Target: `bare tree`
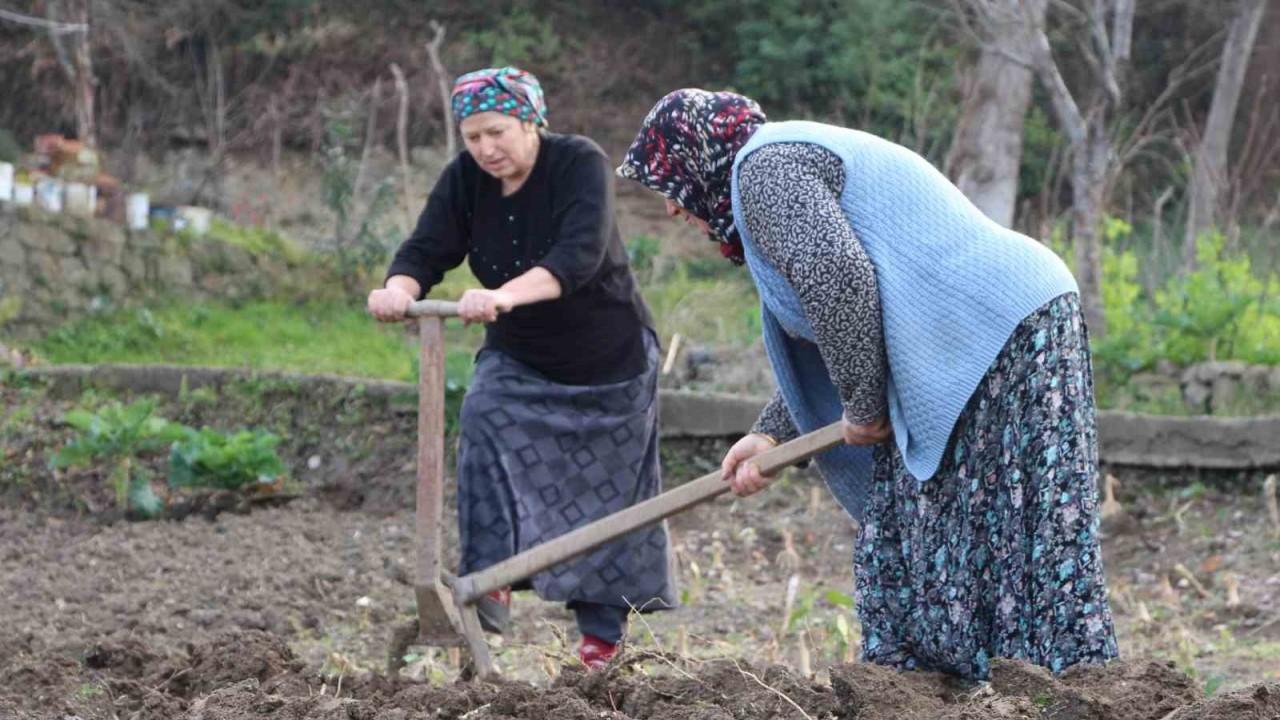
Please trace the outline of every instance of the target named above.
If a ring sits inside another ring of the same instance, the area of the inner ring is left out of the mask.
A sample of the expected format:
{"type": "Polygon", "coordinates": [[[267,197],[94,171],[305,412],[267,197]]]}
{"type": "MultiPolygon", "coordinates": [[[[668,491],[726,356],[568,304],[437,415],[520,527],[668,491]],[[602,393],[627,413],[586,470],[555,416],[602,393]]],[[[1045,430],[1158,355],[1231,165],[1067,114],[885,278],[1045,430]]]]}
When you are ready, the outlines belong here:
{"type": "Polygon", "coordinates": [[[1043,23],[1036,23],[1028,16],[1026,26],[1030,29],[1031,57],[1037,75],[1049,94],[1054,113],[1071,150],[1072,220],[1072,241],[1084,315],[1094,337],[1102,337],[1106,331],[1101,295],[1101,228],[1115,151],[1109,120],[1119,109],[1123,100],[1122,81],[1130,56],[1135,0],[1090,0],[1083,11],[1065,3],[1059,6],[1076,15],[1088,33],[1088,39],[1078,44],[1091,71],[1090,84],[1080,92],[1084,107],[1069,88],[1055,58],[1043,23]]]}
{"type": "Polygon", "coordinates": [[[0,20],[45,30],[55,50],[59,65],[73,88],[74,103],[77,125],[77,137],[86,147],[95,148],[97,144],[94,108],[96,81],[94,76],[90,48],[90,0],[72,0],[71,21],[67,22],[62,19],[63,14],[59,0],[50,0],[46,6],[47,20],[6,10],[0,10],[0,20]],[[69,38],[71,47],[66,46],[69,38]]]}
{"type": "Polygon", "coordinates": [[[1006,226],[1012,226],[1015,213],[1025,116],[1031,101],[1032,68],[1028,61],[1027,34],[1022,28],[1028,19],[1036,25],[1043,25],[1047,0],[1026,0],[1026,16],[1019,10],[1019,0],[951,0],[954,11],[981,47],[978,62],[969,72],[965,82],[964,101],[951,149],[946,161],[946,172],[971,201],[992,219],[1006,226]]]}
{"type": "Polygon", "coordinates": [[[1240,0],[1223,48],[1210,110],[1205,129],[1196,150],[1189,194],[1190,198],[1187,223],[1183,246],[1183,257],[1186,267],[1193,268],[1195,264],[1197,237],[1219,224],[1222,200],[1228,179],[1227,165],[1232,130],[1249,61],[1262,17],[1267,4],[1266,0],[1240,0]]]}
{"type": "Polygon", "coordinates": [[[402,179],[402,190],[401,194],[404,217],[404,223],[407,228],[412,227],[413,217],[412,190],[410,159],[407,135],[410,102],[408,85],[403,72],[397,63],[392,62],[389,67],[394,77],[395,86],[399,100],[397,118],[397,147],[402,179]]]}
{"type": "MultiPolygon", "coordinates": [[[[1052,6],[1055,16],[1067,16],[1066,25],[1077,31],[1074,38],[1089,71],[1073,93],[1056,61],[1046,30],[1048,19],[1043,3],[1012,0],[952,0],[961,11],[958,16],[991,53],[1031,69],[1048,92],[1053,111],[1066,142],[1065,164],[1072,189],[1072,242],[1083,310],[1092,334],[1100,338],[1106,331],[1101,296],[1101,224],[1113,172],[1134,149],[1117,146],[1111,123],[1123,102],[1122,81],[1129,61],[1135,0],[1057,0],[1052,6]]],[[[1154,114],[1150,111],[1138,125],[1147,128],[1154,114]]]]}
{"type": "Polygon", "coordinates": [[[432,67],[437,79],[438,88],[442,99],[446,138],[446,157],[451,161],[456,152],[456,143],[450,99],[450,83],[449,76],[441,60],[440,52],[445,36],[445,26],[434,19],[429,22],[434,32],[433,39],[425,45],[432,67]]]}

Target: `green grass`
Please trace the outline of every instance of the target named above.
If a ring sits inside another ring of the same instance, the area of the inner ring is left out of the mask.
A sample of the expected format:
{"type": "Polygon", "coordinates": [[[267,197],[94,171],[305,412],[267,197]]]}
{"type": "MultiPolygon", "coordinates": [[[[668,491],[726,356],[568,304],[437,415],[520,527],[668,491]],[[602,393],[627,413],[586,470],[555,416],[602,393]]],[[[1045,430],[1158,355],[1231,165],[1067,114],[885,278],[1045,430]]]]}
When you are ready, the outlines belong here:
{"type": "MultiPolygon", "coordinates": [[[[87,316],[57,328],[35,343],[32,349],[46,363],[115,363],[200,365],[334,374],[413,381],[417,373],[417,342],[402,326],[377,324],[367,316],[362,299],[348,303],[261,301],[239,304],[220,302],[155,304],[87,316]]],[[[745,270],[724,265],[706,268],[682,263],[648,274],[654,277],[642,291],[653,310],[663,344],[677,331],[694,344],[745,346],[758,338],[760,325],[758,301],[745,270]]],[[[473,354],[483,341],[483,328],[452,321],[446,324],[447,370],[449,378],[464,385],[469,380],[473,354]]],[[[467,288],[479,286],[464,265],[448,275],[431,297],[455,299],[467,288]]]]}
{"type": "Polygon", "coordinates": [[[177,304],[124,310],[87,317],[56,329],[36,344],[35,351],[48,363],[162,363],[274,369],[311,373],[326,373],[412,381],[415,376],[415,345],[400,325],[381,325],[371,320],[362,306],[333,303],[294,304],[281,302],[256,302],[237,306],[219,303],[177,304]]]}
{"type": "Polygon", "coordinates": [[[695,266],[685,263],[674,265],[669,271],[658,273],[654,279],[640,289],[653,314],[664,346],[675,332],[694,344],[745,346],[759,338],[761,331],[760,307],[758,297],[745,268],[734,268],[722,260],[716,260],[725,266],[703,276],[695,266]]]}

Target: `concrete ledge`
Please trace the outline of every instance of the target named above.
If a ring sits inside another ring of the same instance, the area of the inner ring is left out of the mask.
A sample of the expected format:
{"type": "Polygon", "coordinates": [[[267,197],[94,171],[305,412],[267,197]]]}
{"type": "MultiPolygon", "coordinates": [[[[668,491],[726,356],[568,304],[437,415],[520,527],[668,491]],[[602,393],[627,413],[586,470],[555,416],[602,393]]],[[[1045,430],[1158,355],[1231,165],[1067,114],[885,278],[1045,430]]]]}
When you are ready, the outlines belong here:
{"type": "Polygon", "coordinates": [[[294,373],[273,371],[252,371],[233,368],[163,365],[138,365],[107,364],[103,365],[70,365],[30,368],[23,371],[30,375],[47,379],[58,392],[74,392],[85,387],[94,387],[177,396],[185,384],[187,390],[206,388],[217,389],[231,382],[258,381],[287,386],[306,387],[316,392],[347,393],[359,387],[368,398],[391,399],[416,394],[416,386],[410,383],[335,375],[294,373]]]}
{"type": "Polygon", "coordinates": [[[1099,411],[1100,454],[1104,463],[1163,468],[1177,468],[1181,467],[1236,470],[1280,467],[1280,416],[1238,417],[1195,416],[1186,417],[1146,415],[1109,411],[1099,411]]]}
{"type": "MultiPolygon", "coordinates": [[[[1243,418],[1202,416],[1182,417],[1099,411],[1100,457],[1105,464],[1158,468],[1196,468],[1220,470],[1248,470],[1280,467],[1280,415],[1243,418]]],[[[256,372],[239,369],[156,365],[69,365],[27,369],[29,375],[49,380],[56,389],[73,392],[87,386],[174,395],[182,388],[219,387],[229,382],[253,380],[305,387],[311,392],[349,393],[358,388],[367,397],[389,401],[411,397],[417,389],[410,383],[329,375],[309,375],[281,372],[256,372]]],[[[750,428],[767,399],[722,394],[663,390],[660,396],[662,437],[667,438],[722,438],[740,435],[750,428]]]]}
{"type": "Polygon", "coordinates": [[[716,437],[739,436],[749,431],[768,399],[716,393],[662,390],[660,394],[660,424],[662,437],[716,437]]]}

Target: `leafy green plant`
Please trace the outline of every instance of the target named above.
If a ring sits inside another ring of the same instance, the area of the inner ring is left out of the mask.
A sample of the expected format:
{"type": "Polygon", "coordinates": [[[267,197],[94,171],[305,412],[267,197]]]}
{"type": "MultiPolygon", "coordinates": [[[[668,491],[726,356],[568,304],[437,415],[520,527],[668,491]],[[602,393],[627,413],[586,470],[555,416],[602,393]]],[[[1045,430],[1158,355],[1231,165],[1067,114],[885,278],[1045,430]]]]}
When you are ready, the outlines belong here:
{"type": "MultiPolygon", "coordinates": [[[[1182,366],[1210,360],[1238,360],[1254,364],[1280,364],[1280,278],[1258,276],[1246,252],[1227,253],[1225,238],[1219,234],[1206,235],[1198,244],[1197,269],[1171,277],[1152,292],[1140,281],[1141,260],[1132,247],[1133,228],[1123,220],[1108,217],[1103,227],[1104,237],[1102,298],[1109,333],[1092,341],[1100,404],[1112,407],[1120,397],[1134,394],[1128,386],[1135,373],[1153,368],[1162,358],[1182,366]]],[[[1173,397],[1155,396],[1142,400],[1142,410],[1163,413],[1181,411],[1181,399],[1175,389],[1173,397]]],[[[1069,246],[1056,233],[1049,245],[1071,264],[1069,246]]]]}
{"type": "Polygon", "coordinates": [[[285,474],[285,468],[275,449],[280,441],[279,436],[260,430],[247,430],[226,434],[207,428],[189,433],[185,438],[173,443],[170,454],[168,483],[172,487],[209,487],[234,491],[253,484],[271,484],[285,474]]]}
{"type": "Polygon", "coordinates": [[[1159,351],[1151,318],[1151,309],[1145,297],[1145,291],[1138,278],[1139,264],[1136,255],[1130,251],[1120,251],[1111,249],[1118,238],[1131,232],[1130,226],[1121,220],[1109,218],[1103,232],[1110,245],[1103,250],[1102,267],[1104,281],[1101,289],[1104,315],[1107,323],[1108,334],[1093,343],[1093,354],[1103,383],[1120,384],[1126,382],[1132,374],[1153,364],[1159,351]]]}
{"type": "Polygon", "coordinates": [[[82,466],[101,459],[110,465],[109,479],[114,489],[117,506],[123,510],[133,509],[145,516],[155,516],[163,505],[150,486],[150,472],[140,461],[144,456],[159,452],[170,443],[185,436],[190,429],[155,415],[155,400],[138,400],[127,406],[117,401],[105,405],[95,412],[79,409],[66,413],[64,421],[79,431],[78,436],[60,450],[51,460],[55,467],[82,466]]]}
{"type": "Polygon", "coordinates": [[[1274,299],[1267,301],[1268,284],[1254,275],[1248,255],[1240,253],[1228,258],[1224,253],[1225,237],[1215,233],[1201,237],[1197,245],[1197,269],[1173,279],[1155,295],[1154,321],[1164,332],[1163,354],[1171,360],[1182,365],[1208,360],[1234,359],[1261,363],[1280,362],[1280,313],[1274,299]]]}
{"type": "Polygon", "coordinates": [[[628,243],[626,247],[632,269],[642,283],[646,282],[651,276],[654,266],[654,261],[660,251],[660,242],[655,236],[645,234],[636,236],[628,243]]]}
{"type": "Polygon", "coordinates": [[[848,618],[855,614],[855,601],[850,595],[830,588],[823,593],[819,587],[813,587],[800,594],[786,624],[786,632],[802,631],[808,633],[818,651],[830,651],[832,656],[846,662],[853,662],[854,651],[858,644],[858,639],[848,618]],[[819,614],[816,610],[819,599],[834,607],[834,612],[819,614]]]}

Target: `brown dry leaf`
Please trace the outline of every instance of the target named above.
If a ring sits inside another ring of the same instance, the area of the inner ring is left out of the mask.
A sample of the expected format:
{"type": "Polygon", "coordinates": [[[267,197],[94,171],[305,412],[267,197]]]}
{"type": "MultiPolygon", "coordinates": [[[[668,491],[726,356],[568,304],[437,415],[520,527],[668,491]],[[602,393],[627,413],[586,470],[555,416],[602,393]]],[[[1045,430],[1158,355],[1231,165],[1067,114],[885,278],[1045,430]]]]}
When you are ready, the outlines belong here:
{"type": "Polygon", "coordinates": [[[1214,554],[1205,559],[1200,565],[1200,571],[1204,574],[1213,574],[1219,571],[1222,567],[1224,563],[1224,556],[1221,554],[1214,554]]]}

